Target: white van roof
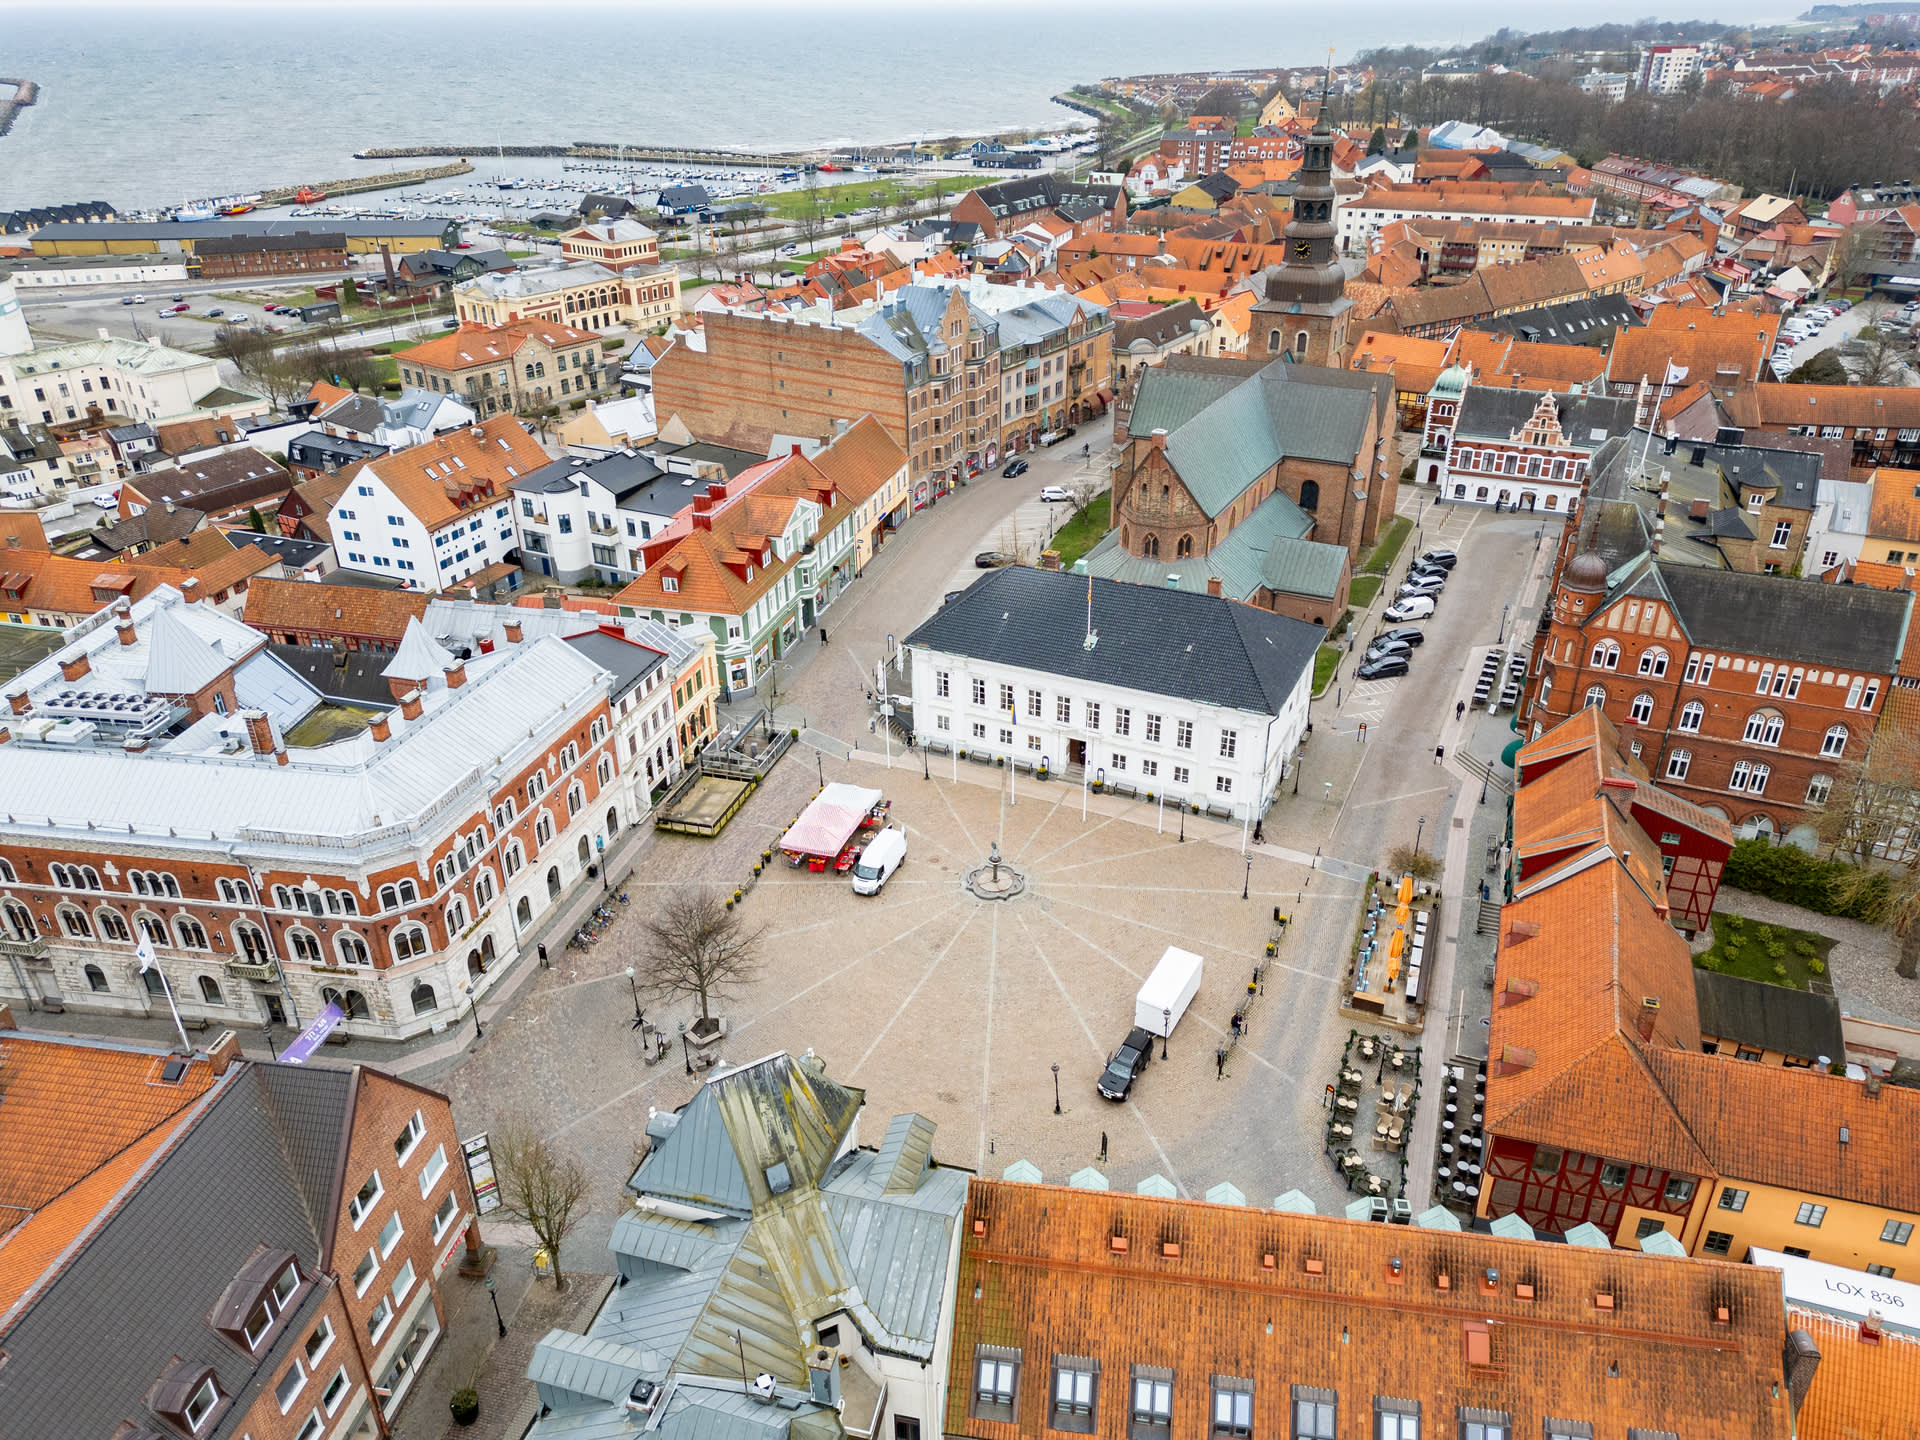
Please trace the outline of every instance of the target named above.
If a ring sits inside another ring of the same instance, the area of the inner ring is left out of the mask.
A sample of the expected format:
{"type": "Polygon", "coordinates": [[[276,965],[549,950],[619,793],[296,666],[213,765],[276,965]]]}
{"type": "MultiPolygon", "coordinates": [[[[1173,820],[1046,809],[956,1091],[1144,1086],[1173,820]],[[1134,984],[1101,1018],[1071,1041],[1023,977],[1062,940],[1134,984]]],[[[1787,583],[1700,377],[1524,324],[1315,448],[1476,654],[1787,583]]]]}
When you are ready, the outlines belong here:
{"type": "Polygon", "coordinates": [[[1202,956],[1170,945],[1138,993],[1137,1002],[1148,1007],[1170,1008],[1180,1003],[1190,977],[1199,971],[1203,964],[1202,956]]]}

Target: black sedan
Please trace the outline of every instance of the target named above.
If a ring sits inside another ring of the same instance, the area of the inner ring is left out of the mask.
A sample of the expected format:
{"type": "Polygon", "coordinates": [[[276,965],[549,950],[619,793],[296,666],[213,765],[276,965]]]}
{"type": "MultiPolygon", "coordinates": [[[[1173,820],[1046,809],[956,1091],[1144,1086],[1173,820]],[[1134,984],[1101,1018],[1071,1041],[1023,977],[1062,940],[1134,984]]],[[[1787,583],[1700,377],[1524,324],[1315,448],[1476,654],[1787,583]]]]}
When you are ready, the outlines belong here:
{"type": "Polygon", "coordinates": [[[976,554],[974,562],[977,568],[986,569],[999,568],[1016,563],[1017,556],[1007,552],[989,551],[976,554]]]}
{"type": "Polygon", "coordinates": [[[1419,563],[1423,566],[1434,566],[1450,570],[1458,563],[1457,553],[1449,549],[1433,549],[1425,552],[1419,557],[1419,563]]]}
{"type": "Polygon", "coordinates": [[[1387,640],[1401,641],[1409,646],[1416,647],[1424,643],[1426,636],[1424,631],[1416,627],[1407,626],[1383,631],[1375,637],[1374,645],[1387,640]]]}
{"type": "Polygon", "coordinates": [[[1027,473],[1030,467],[1026,459],[1016,458],[1006,463],[1001,472],[1003,477],[1016,478],[1027,473]]]}
{"type": "Polygon", "coordinates": [[[1365,651],[1364,662],[1370,662],[1381,657],[1392,656],[1410,658],[1412,647],[1403,641],[1378,639],[1365,651]]]}
{"type": "Polygon", "coordinates": [[[1142,1027],[1133,1027],[1120,1048],[1115,1052],[1097,1083],[1098,1092],[1105,1098],[1114,1101],[1125,1100],[1134,1081],[1153,1059],[1153,1035],[1142,1027]]]}
{"type": "Polygon", "coordinates": [[[1363,662],[1355,672],[1357,679],[1368,680],[1404,676],[1409,673],[1410,666],[1407,657],[1387,655],[1363,662]]]}

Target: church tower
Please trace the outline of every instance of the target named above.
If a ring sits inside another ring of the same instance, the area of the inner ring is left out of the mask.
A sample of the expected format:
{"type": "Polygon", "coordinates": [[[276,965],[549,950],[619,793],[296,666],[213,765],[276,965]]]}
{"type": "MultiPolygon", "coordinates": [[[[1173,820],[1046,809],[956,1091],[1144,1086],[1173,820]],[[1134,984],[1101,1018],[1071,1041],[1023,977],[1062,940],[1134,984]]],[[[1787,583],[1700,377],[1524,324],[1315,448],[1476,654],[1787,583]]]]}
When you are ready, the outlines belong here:
{"type": "Polygon", "coordinates": [[[1335,193],[1332,178],[1332,155],[1335,139],[1329,125],[1331,70],[1316,129],[1307,138],[1290,220],[1284,232],[1285,261],[1264,271],[1264,298],[1255,305],[1251,355],[1286,356],[1297,362],[1337,368],[1345,366],[1348,350],[1348,318],[1353,302],[1345,296],[1346,274],[1336,252],[1335,193]]]}

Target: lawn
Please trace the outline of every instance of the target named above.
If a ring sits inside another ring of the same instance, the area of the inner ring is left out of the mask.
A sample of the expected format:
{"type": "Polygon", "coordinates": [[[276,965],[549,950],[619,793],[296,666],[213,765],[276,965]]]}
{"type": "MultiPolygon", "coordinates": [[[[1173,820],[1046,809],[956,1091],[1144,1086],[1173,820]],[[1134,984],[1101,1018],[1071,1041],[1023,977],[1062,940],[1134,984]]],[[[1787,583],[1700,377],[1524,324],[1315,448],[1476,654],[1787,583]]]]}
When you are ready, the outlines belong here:
{"type": "Polygon", "coordinates": [[[1313,695],[1317,697],[1324,693],[1345,653],[1343,646],[1322,644],[1317,651],[1314,664],[1313,695]]]}
{"type": "Polygon", "coordinates": [[[1086,508],[1078,512],[1057,531],[1049,548],[1058,552],[1063,567],[1069,567],[1097,543],[1110,527],[1110,494],[1102,494],[1094,499],[1086,508]]]}
{"type": "Polygon", "coordinates": [[[1694,958],[1697,966],[1752,980],[1807,990],[1812,977],[1826,973],[1827,955],[1836,941],[1821,934],[1778,925],[1769,926],[1731,912],[1713,912],[1713,948],[1694,958]]]}
{"type": "Polygon", "coordinates": [[[1385,575],[1391,568],[1412,530],[1412,522],[1404,517],[1396,515],[1360,567],[1362,574],[1385,575]]]}
{"type": "Polygon", "coordinates": [[[794,221],[808,214],[816,206],[827,217],[838,211],[849,212],[872,207],[888,208],[905,199],[923,199],[937,187],[947,196],[1006,178],[1002,172],[988,172],[977,175],[943,176],[932,182],[906,183],[892,177],[875,175],[844,183],[818,185],[754,196],[754,203],[763,206],[769,216],[794,221]]]}
{"type": "Polygon", "coordinates": [[[1378,593],[1384,581],[1384,576],[1365,574],[1354,579],[1350,584],[1349,602],[1354,608],[1363,610],[1369,606],[1378,593]]]}

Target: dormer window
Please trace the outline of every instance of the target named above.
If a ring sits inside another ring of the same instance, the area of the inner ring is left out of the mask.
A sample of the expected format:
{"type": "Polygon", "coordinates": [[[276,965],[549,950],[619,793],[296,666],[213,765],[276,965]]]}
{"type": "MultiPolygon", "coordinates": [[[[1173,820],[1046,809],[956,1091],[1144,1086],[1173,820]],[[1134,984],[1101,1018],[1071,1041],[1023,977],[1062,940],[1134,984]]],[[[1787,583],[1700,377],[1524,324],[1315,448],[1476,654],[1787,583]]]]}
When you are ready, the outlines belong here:
{"type": "Polygon", "coordinates": [[[214,1327],[251,1353],[259,1350],[267,1341],[280,1319],[293,1307],[304,1283],[297,1262],[291,1251],[260,1251],[229,1284],[213,1314],[214,1327]]]}
{"type": "Polygon", "coordinates": [[[762,550],[761,562],[763,566],[771,564],[772,558],[772,553],[770,548],[762,550]]]}
{"type": "Polygon", "coordinates": [[[149,1410],[173,1427],[191,1436],[208,1430],[226,1398],[219,1388],[212,1367],[202,1362],[188,1361],[176,1357],[147,1394],[149,1410]]]}

